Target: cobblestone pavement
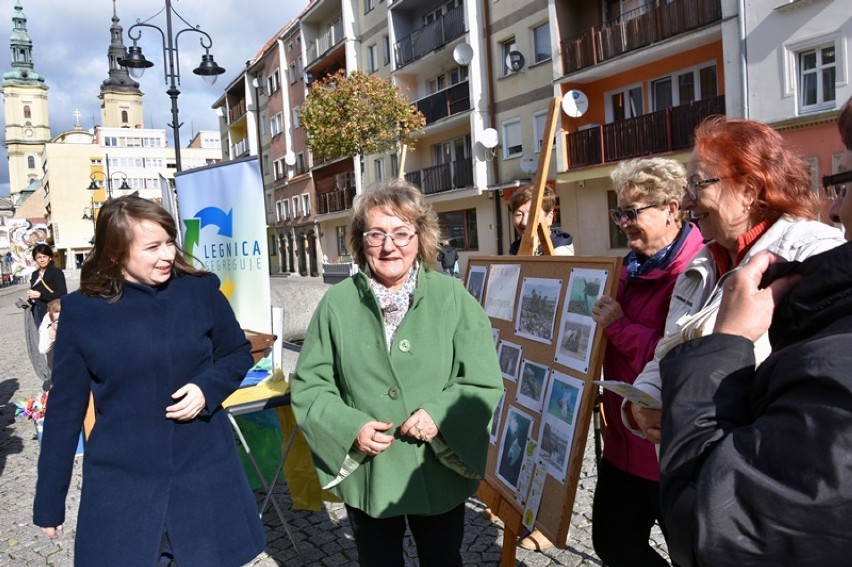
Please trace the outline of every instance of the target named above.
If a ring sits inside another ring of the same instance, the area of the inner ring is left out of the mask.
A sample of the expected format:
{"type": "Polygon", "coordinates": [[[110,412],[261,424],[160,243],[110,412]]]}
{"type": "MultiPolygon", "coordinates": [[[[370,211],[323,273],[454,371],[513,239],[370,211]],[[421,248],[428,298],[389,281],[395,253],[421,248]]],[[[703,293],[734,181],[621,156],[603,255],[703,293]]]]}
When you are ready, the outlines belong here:
{"type": "MultiPolygon", "coordinates": [[[[12,402],[40,392],[41,386],[27,357],[23,333],[22,311],[14,305],[15,299],[24,295],[25,285],[0,288],[0,425],[0,509],[4,518],[0,525],[0,566],[35,566],[40,565],[64,567],[73,565],[73,544],[81,483],[81,458],[77,459],[67,501],[67,519],[63,537],[54,541],[48,540],[30,523],[39,447],[32,422],[15,420],[12,402]]],[[[357,566],[357,554],[345,512],[341,504],[330,504],[321,512],[293,511],[290,507],[290,499],[283,482],[275,492],[275,498],[280,502],[298,549],[298,554],[271,507],[264,515],[268,538],[266,551],[249,564],[254,567],[291,566],[357,566]]],[[[593,550],[591,538],[591,505],[596,478],[592,438],[589,438],[566,547],[537,553],[518,548],[517,565],[532,567],[602,565],[593,550]]],[[[487,566],[499,564],[503,534],[502,525],[488,521],[481,516],[482,504],[472,498],[467,504],[466,527],[463,552],[464,565],[487,566]]],[[[415,548],[410,537],[406,540],[407,565],[417,565],[415,548]]],[[[653,539],[664,554],[665,546],[660,531],[655,531],[653,539]]],[[[295,279],[281,279],[273,285],[298,285],[295,279]]],[[[78,282],[69,279],[69,288],[74,288],[78,282]]]]}

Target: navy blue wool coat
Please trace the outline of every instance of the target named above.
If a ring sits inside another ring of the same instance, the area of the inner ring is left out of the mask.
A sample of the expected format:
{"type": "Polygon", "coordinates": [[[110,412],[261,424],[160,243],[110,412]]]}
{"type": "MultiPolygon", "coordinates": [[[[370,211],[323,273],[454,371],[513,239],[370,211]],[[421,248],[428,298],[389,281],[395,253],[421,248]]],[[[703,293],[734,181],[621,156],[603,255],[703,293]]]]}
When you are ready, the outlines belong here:
{"type": "Polygon", "coordinates": [[[252,362],[250,346],[214,276],[183,276],[156,287],[126,283],[124,295],[115,303],[76,292],[63,298],[62,321],[55,346],[54,372],[39,463],[34,512],[34,524],[48,527],[63,524],[76,444],[91,388],[96,406],[96,422],[85,449],[82,489],[75,543],[75,564],[87,566],[113,565],[150,567],[156,564],[163,532],[168,532],[178,565],[237,566],[252,560],[264,548],[265,538],[255,501],[238,458],[232,430],[220,403],[237,388],[252,362]],[[197,419],[185,423],[166,419],[166,407],[174,403],[170,395],[189,381],[200,387],[208,405],[197,419]]]}

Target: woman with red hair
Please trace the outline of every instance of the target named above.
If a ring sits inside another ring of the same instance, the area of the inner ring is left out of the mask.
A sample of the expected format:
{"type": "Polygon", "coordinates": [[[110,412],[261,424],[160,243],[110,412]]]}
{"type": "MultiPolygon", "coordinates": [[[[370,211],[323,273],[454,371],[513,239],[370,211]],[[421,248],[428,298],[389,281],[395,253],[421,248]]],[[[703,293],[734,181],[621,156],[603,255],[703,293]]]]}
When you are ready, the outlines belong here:
{"type": "MultiPolygon", "coordinates": [[[[667,318],[665,335],[658,344],[654,357],[635,381],[635,386],[661,400],[660,360],[677,345],[712,332],[723,293],[724,281],[760,251],[768,250],[787,260],[801,260],[844,243],[843,234],[835,228],[815,220],[818,203],[808,167],[773,128],[759,122],[715,116],[704,121],[695,131],[695,144],[687,166],[687,180],[682,207],[699,227],[707,244],[696,255],[676,283],[667,318]]],[[[625,402],[622,408],[623,422],[636,433],[659,445],[661,411],[647,409],[625,402]]],[[[754,342],[755,358],[759,364],[772,350],[765,334],[754,342]]]]}

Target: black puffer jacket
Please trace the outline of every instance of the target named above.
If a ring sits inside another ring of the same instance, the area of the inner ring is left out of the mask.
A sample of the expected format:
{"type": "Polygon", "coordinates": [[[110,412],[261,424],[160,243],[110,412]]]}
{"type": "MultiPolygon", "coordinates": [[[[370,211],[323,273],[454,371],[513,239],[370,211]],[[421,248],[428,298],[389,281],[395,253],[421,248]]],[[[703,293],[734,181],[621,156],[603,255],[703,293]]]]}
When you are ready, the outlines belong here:
{"type": "Polygon", "coordinates": [[[795,268],[804,278],[778,305],[770,331],[774,353],[755,371],[752,342],[740,336],[711,335],[688,342],[672,350],[661,364],[664,412],[662,428],[661,469],[662,512],[669,532],[667,539],[672,559],[682,566],[807,566],[852,565],[852,536],[849,525],[852,515],[852,242],[808,259],[795,268]]]}

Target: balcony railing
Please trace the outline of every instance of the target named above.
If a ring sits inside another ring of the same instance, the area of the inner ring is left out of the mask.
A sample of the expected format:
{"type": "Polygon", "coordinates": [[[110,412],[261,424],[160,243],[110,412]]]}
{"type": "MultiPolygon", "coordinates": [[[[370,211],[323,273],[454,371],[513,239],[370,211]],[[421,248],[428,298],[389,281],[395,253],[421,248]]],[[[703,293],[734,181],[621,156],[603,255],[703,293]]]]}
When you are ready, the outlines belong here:
{"type": "Polygon", "coordinates": [[[235,159],[244,155],[249,152],[249,141],[247,137],[234,144],[231,147],[231,159],[235,159]]]}
{"type": "Polygon", "coordinates": [[[618,18],[606,23],[591,28],[561,43],[561,51],[563,71],[566,75],[666,39],[721,20],[721,0],[675,0],[668,4],[661,5],[657,7],[652,3],[623,14],[618,18]]]}
{"type": "Polygon", "coordinates": [[[228,112],[229,120],[229,124],[234,122],[244,114],[246,113],[246,99],[242,99],[235,104],[229,107],[228,112]]]}
{"type": "Polygon", "coordinates": [[[705,118],[712,115],[725,114],[725,96],[720,96],[705,99],[629,119],[608,124],[569,134],[567,138],[571,168],[598,164],[671,151],[681,150],[691,147],[693,132],[696,126],[705,118]]]}
{"type": "Polygon", "coordinates": [[[342,211],[350,209],[356,193],[354,182],[351,173],[344,173],[336,176],[320,180],[316,182],[317,214],[324,214],[342,211]]]}
{"type": "Polygon", "coordinates": [[[339,20],[334,26],[328,29],[328,31],[309,44],[307,51],[307,59],[309,65],[315,61],[344,39],[343,26],[342,21],[339,20]]]}
{"type": "Polygon", "coordinates": [[[471,157],[451,162],[437,165],[405,174],[406,181],[420,187],[422,192],[427,195],[473,186],[473,163],[471,157]]]}
{"type": "Polygon", "coordinates": [[[417,59],[433,51],[465,33],[464,14],[464,6],[458,6],[444,14],[436,20],[418,29],[394,45],[396,63],[396,67],[400,68],[417,59]]]}
{"type": "Polygon", "coordinates": [[[426,126],[446,117],[471,109],[470,98],[469,81],[463,81],[443,90],[428,96],[415,102],[416,107],[424,114],[426,121],[426,126]]]}

